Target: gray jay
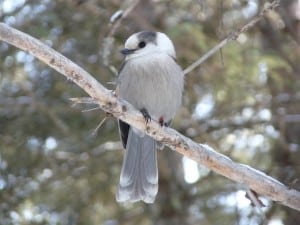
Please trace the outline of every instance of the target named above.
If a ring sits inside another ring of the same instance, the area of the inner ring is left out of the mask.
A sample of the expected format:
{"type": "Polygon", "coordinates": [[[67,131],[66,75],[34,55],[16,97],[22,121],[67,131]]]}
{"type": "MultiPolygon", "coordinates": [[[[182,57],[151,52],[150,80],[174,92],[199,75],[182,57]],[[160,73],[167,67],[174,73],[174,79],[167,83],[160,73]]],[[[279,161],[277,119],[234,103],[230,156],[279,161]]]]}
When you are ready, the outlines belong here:
{"type": "MultiPolygon", "coordinates": [[[[152,119],[159,122],[162,125],[169,125],[177,110],[181,104],[184,80],[184,76],[182,70],[175,60],[176,56],[175,50],[172,42],[164,33],[147,31],[143,31],[132,35],[125,41],[125,48],[121,51],[125,56],[125,60],[120,70],[117,82],[117,92],[119,97],[129,102],[142,113],[145,118],[146,122],[152,119]]],[[[158,190],[158,175],[156,149],[158,144],[154,139],[124,122],[119,120],[119,126],[120,134],[125,153],[118,189],[116,195],[117,202],[122,202],[126,201],[135,202],[141,200],[147,203],[153,203],[158,190]]]]}

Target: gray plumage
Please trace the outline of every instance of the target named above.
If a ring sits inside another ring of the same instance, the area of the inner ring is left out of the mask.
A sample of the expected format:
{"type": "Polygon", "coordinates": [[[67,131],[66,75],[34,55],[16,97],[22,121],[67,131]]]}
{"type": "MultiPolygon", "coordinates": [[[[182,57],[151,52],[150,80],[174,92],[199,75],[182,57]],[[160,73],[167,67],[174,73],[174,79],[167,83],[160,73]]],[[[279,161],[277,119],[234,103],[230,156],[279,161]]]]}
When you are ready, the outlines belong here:
{"type": "Polygon", "coordinates": [[[139,135],[137,131],[132,128],[130,128],[128,136],[128,140],[126,149],[124,159],[122,170],[120,178],[119,189],[117,193],[117,200],[121,202],[124,201],[130,201],[134,202],[140,200],[142,200],[147,203],[153,203],[158,190],[158,173],[156,155],[156,142],[150,137],[146,135],[139,135]]]}
{"type": "MultiPolygon", "coordinates": [[[[129,37],[125,44],[125,51],[122,52],[126,54],[125,62],[119,74],[117,91],[120,97],[126,100],[139,110],[146,110],[153,120],[168,123],[174,116],[181,103],[184,76],[181,69],[174,60],[176,58],[174,47],[171,41],[165,34],[157,32],[150,32],[144,31],[133,35],[129,37]]],[[[123,122],[119,121],[121,137],[125,149],[126,147],[123,165],[120,178],[120,182],[116,196],[118,202],[129,201],[134,202],[140,200],[149,203],[154,202],[158,189],[158,174],[156,154],[157,144],[155,140],[134,128],[123,122]]]]}

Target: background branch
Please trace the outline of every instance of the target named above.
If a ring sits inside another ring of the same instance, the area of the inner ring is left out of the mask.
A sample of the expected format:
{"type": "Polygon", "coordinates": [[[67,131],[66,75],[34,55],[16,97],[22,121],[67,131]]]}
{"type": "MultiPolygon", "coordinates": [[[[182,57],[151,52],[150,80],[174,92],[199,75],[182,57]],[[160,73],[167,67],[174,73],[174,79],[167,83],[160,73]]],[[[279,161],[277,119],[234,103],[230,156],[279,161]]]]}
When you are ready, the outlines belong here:
{"type": "Polygon", "coordinates": [[[184,74],[188,74],[189,73],[205,61],[223,47],[230,42],[237,39],[241,33],[242,33],[248,30],[252,27],[264,17],[267,13],[275,8],[279,5],[280,1],[281,0],[275,0],[264,8],[259,15],[250,21],[245,25],[241,28],[238,29],[234,32],[230,34],[223,40],[218,44],[197,60],[185,69],[184,70],[184,74]]]}
{"type": "Polygon", "coordinates": [[[133,1],[131,5],[123,12],[124,11],[117,11],[121,13],[120,16],[121,17],[118,17],[116,21],[112,21],[112,25],[108,34],[107,37],[112,37],[114,35],[121,24],[121,23],[135,8],[135,7],[139,4],[140,0],[137,0],[133,1]]]}
{"type": "Polygon", "coordinates": [[[229,158],[217,152],[207,145],[197,143],[170,128],[161,128],[159,124],[153,121],[145,125],[143,116],[128,103],[118,98],[109,90],[96,81],[93,77],[81,68],[63,56],[34,38],[24,33],[10,27],[0,22],[0,39],[21,49],[33,55],[71,80],[83,89],[93,98],[94,98],[102,109],[107,112],[137,128],[144,131],[150,136],[163,143],[172,149],[185,156],[190,158],[220,174],[232,180],[245,185],[259,194],[267,196],[271,199],[285,205],[300,211],[300,193],[297,191],[288,187],[271,177],[246,165],[244,165],[234,162],[229,158]]]}

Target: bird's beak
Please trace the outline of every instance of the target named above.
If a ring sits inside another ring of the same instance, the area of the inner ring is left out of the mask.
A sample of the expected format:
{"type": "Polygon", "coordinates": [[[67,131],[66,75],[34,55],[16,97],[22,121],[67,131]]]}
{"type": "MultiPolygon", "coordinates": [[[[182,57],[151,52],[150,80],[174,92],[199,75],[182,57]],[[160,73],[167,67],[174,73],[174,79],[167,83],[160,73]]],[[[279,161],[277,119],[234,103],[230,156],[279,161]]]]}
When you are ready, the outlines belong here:
{"type": "Polygon", "coordinates": [[[128,55],[134,53],[135,49],[129,49],[125,48],[120,51],[123,55],[128,55]]]}

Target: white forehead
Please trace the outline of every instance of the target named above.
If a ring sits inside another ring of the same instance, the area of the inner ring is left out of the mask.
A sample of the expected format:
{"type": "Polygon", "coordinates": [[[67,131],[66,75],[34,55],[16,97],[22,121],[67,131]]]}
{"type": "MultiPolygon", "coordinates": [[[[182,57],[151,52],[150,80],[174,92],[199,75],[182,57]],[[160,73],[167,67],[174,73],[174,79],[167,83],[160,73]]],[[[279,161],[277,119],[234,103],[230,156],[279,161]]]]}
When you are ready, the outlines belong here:
{"type": "Polygon", "coordinates": [[[132,35],[126,40],[125,44],[125,48],[132,49],[136,48],[136,45],[137,47],[139,41],[138,38],[137,33],[132,35]]]}
{"type": "MultiPolygon", "coordinates": [[[[175,58],[176,58],[176,55],[174,46],[172,42],[169,37],[165,34],[160,32],[156,32],[154,37],[148,38],[144,35],[141,35],[141,33],[146,34],[142,32],[140,32],[132,35],[126,40],[125,44],[125,48],[132,49],[136,49],[139,43],[139,42],[143,40],[144,37],[146,41],[146,42],[151,43],[152,41],[153,45],[150,45],[154,48],[158,48],[160,51],[165,52],[171,56],[175,58]]],[[[153,32],[152,35],[153,37],[153,32]]]]}

